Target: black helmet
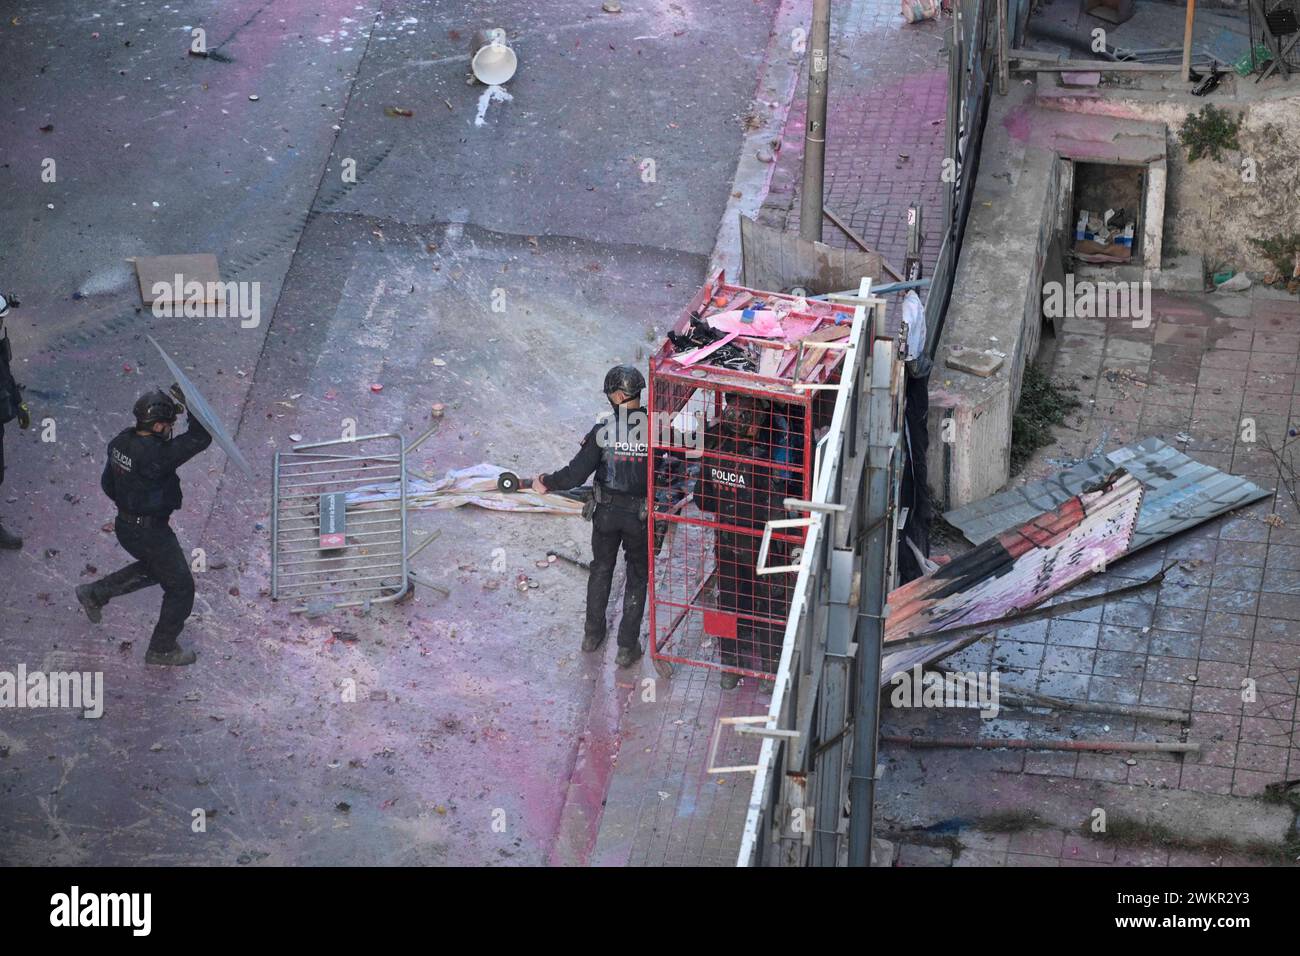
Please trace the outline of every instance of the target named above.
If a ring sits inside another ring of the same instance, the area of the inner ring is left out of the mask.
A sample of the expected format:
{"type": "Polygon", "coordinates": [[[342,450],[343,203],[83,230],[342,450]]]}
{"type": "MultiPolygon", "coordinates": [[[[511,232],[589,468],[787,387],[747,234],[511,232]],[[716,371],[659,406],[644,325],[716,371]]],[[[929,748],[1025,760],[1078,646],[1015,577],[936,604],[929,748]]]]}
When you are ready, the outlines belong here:
{"type": "Polygon", "coordinates": [[[144,429],[156,422],[174,422],[178,416],[179,408],[176,402],[163,390],[154,390],[144,394],[138,398],[133,407],[137,428],[144,429]]]}
{"type": "Polygon", "coordinates": [[[631,398],[639,395],[645,387],[645,380],[642,374],[636,367],[628,365],[619,365],[610,369],[605,377],[603,389],[605,395],[609,396],[615,391],[621,390],[631,398]]]}

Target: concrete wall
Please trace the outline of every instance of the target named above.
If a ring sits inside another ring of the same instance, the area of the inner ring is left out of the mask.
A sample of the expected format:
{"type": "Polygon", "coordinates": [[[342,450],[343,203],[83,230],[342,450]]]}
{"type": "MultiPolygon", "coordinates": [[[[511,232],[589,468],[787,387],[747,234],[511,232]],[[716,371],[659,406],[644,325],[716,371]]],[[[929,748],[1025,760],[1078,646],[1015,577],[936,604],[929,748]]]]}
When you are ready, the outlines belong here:
{"type": "Polygon", "coordinates": [[[931,379],[929,474],[937,508],[948,511],[1000,491],[1009,478],[1011,430],[1025,367],[1037,354],[1042,326],[1041,297],[1045,258],[1051,241],[1068,225],[1061,220],[1068,203],[1061,180],[1070,169],[1062,158],[1148,166],[1149,175],[1147,214],[1157,225],[1144,240],[1147,255],[1159,263],[1166,133],[1163,124],[1098,116],[1077,117],[1037,106],[1034,87],[1014,84],[1006,97],[994,96],[985,133],[973,203],[931,379]],[[1000,352],[1002,365],[986,378],[950,367],[945,362],[954,349],[1000,352]]]}
{"type": "Polygon", "coordinates": [[[1040,90],[1038,101],[1044,107],[1091,115],[1160,122],[1168,127],[1168,160],[1164,243],[1167,249],[1203,255],[1207,265],[1265,273],[1269,263],[1248,240],[1300,232],[1300,83],[1272,80],[1258,88],[1251,79],[1228,78],[1209,98],[1192,97],[1182,84],[1153,77],[1127,78],[1127,85],[1084,91],[1046,87],[1040,90]],[[1178,132],[1189,112],[1197,112],[1209,102],[1241,117],[1240,149],[1224,154],[1222,161],[1204,157],[1191,164],[1178,132]],[[1254,182],[1243,179],[1243,163],[1253,159],[1254,182]]]}

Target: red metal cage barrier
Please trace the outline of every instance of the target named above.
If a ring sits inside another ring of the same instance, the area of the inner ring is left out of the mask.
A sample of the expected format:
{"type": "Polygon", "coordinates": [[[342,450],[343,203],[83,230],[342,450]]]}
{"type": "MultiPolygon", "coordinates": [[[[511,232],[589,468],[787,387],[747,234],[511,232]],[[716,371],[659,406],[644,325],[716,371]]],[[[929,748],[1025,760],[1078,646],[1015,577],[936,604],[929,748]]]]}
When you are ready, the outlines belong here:
{"type": "MultiPolygon", "coordinates": [[[[786,510],[785,498],[806,499],[811,495],[815,442],[828,422],[832,404],[823,388],[835,382],[841,353],[815,343],[848,335],[852,312],[848,308],[725,285],[720,274],[687,309],[672,336],[650,361],[649,406],[652,421],[650,497],[653,526],[650,566],[650,647],[653,660],[706,667],[761,678],[773,678],[779,660],[796,577],[793,571],[758,574],[758,560],[767,522],[800,515],[786,510]],[[753,308],[764,336],[733,335],[726,366],[697,361],[681,341],[691,324],[753,308]],[[781,335],[761,321],[779,314],[781,335]]],[[[766,567],[796,564],[805,530],[772,529],[766,567]]]]}

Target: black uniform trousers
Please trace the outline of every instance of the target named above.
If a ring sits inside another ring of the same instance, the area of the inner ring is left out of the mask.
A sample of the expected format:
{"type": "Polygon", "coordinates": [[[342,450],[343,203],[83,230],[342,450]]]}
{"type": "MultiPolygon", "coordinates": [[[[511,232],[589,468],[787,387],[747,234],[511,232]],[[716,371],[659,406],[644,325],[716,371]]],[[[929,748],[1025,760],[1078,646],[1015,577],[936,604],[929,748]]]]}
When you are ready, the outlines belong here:
{"type": "Polygon", "coordinates": [[[640,631],[646,600],[648,580],[648,544],[647,521],[641,517],[639,506],[604,503],[597,506],[593,516],[592,543],[593,556],[588,583],[585,636],[595,635],[603,639],[606,633],[606,617],[614,570],[620,545],[623,550],[626,568],[626,579],[617,642],[620,647],[639,648],[640,631]]]}
{"type": "Polygon", "coordinates": [[[195,586],[189,563],[170,525],[142,526],[119,519],[114,523],[119,544],[137,561],[92,583],[92,597],[98,605],[107,604],[111,599],[154,585],[162,585],[163,599],[159,618],[152,634],[149,650],[164,652],[174,649],[194,604],[195,586]]]}

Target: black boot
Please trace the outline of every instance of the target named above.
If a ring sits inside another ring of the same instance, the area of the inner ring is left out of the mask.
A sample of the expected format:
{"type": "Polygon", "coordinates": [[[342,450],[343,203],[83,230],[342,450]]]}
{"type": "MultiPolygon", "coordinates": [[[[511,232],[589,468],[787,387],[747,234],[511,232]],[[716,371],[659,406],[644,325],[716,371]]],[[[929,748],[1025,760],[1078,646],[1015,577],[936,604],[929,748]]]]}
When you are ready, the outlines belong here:
{"type": "Polygon", "coordinates": [[[99,623],[102,619],[101,604],[95,601],[93,593],[93,586],[89,584],[83,584],[76,587],[75,594],[77,599],[89,620],[93,623],[99,623]]]}
{"type": "Polygon", "coordinates": [[[584,637],[581,646],[582,651],[587,652],[591,652],[597,650],[604,642],[607,636],[607,632],[599,632],[588,630],[584,633],[584,637]]]}
{"type": "Polygon", "coordinates": [[[15,535],[7,531],[0,523],[0,548],[10,550],[18,550],[22,548],[23,544],[23,540],[21,536],[15,535]]]}
{"type": "Polygon", "coordinates": [[[642,651],[639,645],[635,647],[620,646],[616,656],[615,662],[617,667],[624,668],[630,666],[640,659],[642,655],[642,651]]]}
{"type": "Polygon", "coordinates": [[[178,645],[167,651],[148,650],[145,657],[146,664],[168,666],[185,666],[195,663],[197,656],[196,651],[184,649],[178,645]]]}

